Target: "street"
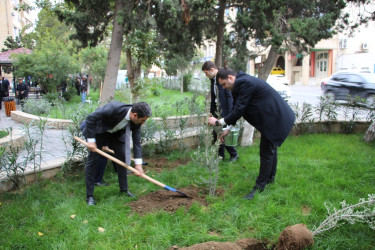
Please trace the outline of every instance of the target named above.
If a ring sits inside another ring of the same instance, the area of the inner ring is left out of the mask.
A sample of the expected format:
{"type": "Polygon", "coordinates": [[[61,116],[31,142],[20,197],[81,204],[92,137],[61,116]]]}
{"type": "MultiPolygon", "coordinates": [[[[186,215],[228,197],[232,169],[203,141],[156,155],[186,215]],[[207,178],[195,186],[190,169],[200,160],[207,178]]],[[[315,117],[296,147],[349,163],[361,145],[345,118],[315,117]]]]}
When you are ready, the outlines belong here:
{"type": "Polygon", "coordinates": [[[302,105],[304,101],[305,102],[311,104],[314,106],[319,103],[322,92],[320,88],[320,86],[316,86],[296,85],[290,85],[291,93],[291,98],[289,102],[290,104],[298,103],[302,105]]]}

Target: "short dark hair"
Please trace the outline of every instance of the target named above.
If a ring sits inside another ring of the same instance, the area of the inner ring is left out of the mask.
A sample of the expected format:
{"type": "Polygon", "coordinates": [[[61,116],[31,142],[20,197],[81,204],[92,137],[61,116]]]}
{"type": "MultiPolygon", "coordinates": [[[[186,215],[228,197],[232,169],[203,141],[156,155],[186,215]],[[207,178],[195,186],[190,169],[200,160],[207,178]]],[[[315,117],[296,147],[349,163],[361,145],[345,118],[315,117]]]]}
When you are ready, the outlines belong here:
{"type": "Polygon", "coordinates": [[[216,64],[210,61],[206,61],[202,66],[202,71],[206,70],[210,70],[212,68],[217,69],[217,66],[215,65],[216,64]]]}
{"type": "Polygon", "coordinates": [[[216,76],[217,81],[219,78],[223,80],[229,79],[228,78],[229,75],[236,76],[236,72],[232,69],[228,68],[224,68],[224,67],[219,69],[216,75],[216,76]]]}
{"type": "Polygon", "coordinates": [[[132,107],[132,113],[137,113],[138,117],[138,118],[149,117],[152,115],[151,109],[150,107],[147,103],[143,102],[137,102],[139,103],[134,103],[132,107]]]}

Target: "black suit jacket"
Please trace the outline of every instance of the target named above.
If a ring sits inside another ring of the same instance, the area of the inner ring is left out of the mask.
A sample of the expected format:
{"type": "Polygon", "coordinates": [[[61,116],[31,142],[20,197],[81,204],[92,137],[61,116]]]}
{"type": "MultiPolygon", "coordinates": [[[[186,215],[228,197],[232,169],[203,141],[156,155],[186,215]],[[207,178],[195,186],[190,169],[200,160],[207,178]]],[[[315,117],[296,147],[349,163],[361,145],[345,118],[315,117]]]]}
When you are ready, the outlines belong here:
{"type": "MultiPolygon", "coordinates": [[[[87,116],[86,121],[86,126],[83,131],[83,135],[87,138],[95,138],[99,137],[104,141],[106,136],[108,136],[108,131],[112,129],[120,122],[124,119],[132,105],[128,105],[117,101],[113,101],[97,109],[92,113],[87,116]]],[[[141,124],[136,124],[130,120],[130,128],[132,132],[133,150],[134,158],[142,158],[141,134],[140,133],[141,124]]],[[[119,138],[119,142],[125,143],[125,136],[123,136],[125,129],[122,129],[119,138]]]]}
{"type": "Polygon", "coordinates": [[[275,145],[280,146],[289,134],[294,124],[295,116],[294,112],[286,102],[269,84],[262,80],[248,75],[241,71],[236,74],[236,79],[232,90],[232,94],[234,99],[234,110],[224,118],[225,122],[228,124],[234,125],[238,119],[242,117],[259,131],[269,140],[275,145]]]}
{"type": "Polygon", "coordinates": [[[218,118],[217,111],[219,110],[215,101],[216,98],[214,90],[216,84],[218,89],[218,93],[217,93],[220,105],[221,113],[220,112],[221,117],[225,117],[227,115],[232,111],[233,107],[233,98],[232,94],[229,90],[225,89],[213,78],[212,80],[211,78],[211,99],[210,112],[214,117],[218,118]]]}

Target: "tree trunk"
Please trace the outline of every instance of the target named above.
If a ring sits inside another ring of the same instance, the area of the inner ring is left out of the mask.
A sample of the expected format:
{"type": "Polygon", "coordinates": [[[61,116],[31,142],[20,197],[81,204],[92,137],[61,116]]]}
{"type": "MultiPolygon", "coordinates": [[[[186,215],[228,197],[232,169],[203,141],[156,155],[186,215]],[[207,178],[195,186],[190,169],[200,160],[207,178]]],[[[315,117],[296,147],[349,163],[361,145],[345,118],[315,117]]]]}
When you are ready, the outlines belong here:
{"type": "Polygon", "coordinates": [[[181,86],[180,89],[182,95],[184,91],[183,85],[184,71],[184,69],[182,68],[180,69],[181,75],[181,86]]]}
{"type": "MultiPolygon", "coordinates": [[[[128,46],[126,50],[126,55],[127,65],[126,63],[127,71],[127,75],[130,85],[130,87],[132,95],[132,101],[130,102],[138,102],[139,98],[139,95],[137,86],[137,82],[140,77],[141,73],[141,67],[140,63],[136,62],[134,62],[131,51],[128,46]]],[[[128,38],[125,39],[128,41],[128,38]]]]}
{"type": "Polygon", "coordinates": [[[220,0],[219,4],[218,17],[217,36],[215,58],[215,63],[218,68],[223,66],[223,61],[222,63],[223,55],[223,42],[224,30],[225,26],[224,17],[226,5],[226,0],[220,0]]]}
{"type": "Polygon", "coordinates": [[[371,142],[375,140],[375,121],[373,121],[371,125],[369,127],[365,134],[363,139],[364,139],[365,142],[371,142]]]}
{"type": "Polygon", "coordinates": [[[119,17],[118,13],[124,9],[125,5],[123,0],[116,0],[116,4],[115,9],[113,25],[112,35],[110,48],[108,56],[108,61],[104,81],[103,88],[100,100],[101,105],[103,105],[114,99],[117,78],[119,66],[122,47],[124,31],[124,23],[119,21],[124,18],[119,17]]]}
{"type": "Polygon", "coordinates": [[[271,48],[266,60],[264,63],[264,64],[259,73],[258,78],[259,78],[266,81],[271,71],[278,54],[278,49],[274,48],[271,44],[271,48]]]}

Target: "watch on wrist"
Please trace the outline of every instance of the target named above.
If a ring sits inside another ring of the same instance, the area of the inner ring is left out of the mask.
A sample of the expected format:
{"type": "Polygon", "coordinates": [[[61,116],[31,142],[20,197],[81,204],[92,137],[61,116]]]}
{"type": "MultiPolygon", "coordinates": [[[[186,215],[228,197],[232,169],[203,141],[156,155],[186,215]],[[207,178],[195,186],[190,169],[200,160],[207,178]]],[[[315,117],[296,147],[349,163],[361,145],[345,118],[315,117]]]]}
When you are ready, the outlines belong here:
{"type": "Polygon", "coordinates": [[[215,123],[216,126],[219,126],[220,125],[219,120],[216,120],[215,123]]]}

